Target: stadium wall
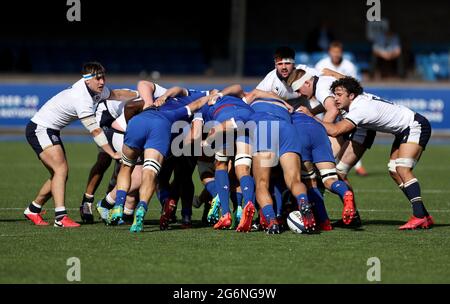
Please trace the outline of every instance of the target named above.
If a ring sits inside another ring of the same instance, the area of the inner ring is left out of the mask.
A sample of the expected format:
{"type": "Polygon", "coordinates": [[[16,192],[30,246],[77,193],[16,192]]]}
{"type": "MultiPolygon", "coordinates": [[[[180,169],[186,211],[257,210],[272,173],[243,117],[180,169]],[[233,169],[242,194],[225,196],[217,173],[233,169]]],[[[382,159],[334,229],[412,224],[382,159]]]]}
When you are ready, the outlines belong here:
{"type": "MultiPolygon", "coordinates": [[[[33,84],[0,84],[0,130],[15,129],[24,128],[28,121],[47,100],[69,86],[71,84],[56,84],[37,83],[33,84]]],[[[406,106],[428,118],[432,126],[435,133],[445,133],[450,134],[450,88],[428,87],[400,87],[396,88],[390,87],[374,86],[367,89],[370,92],[392,101],[406,106]]],[[[109,88],[134,88],[136,84],[124,83],[110,83],[109,88]]],[[[203,90],[210,89],[212,85],[198,84],[186,84],[182,86],[203,90]]],[[[82,128],[81,124],[78,122],[71,125],[72,128],[82,128]]],[[[243,87],[247,90],[254,88],[254,84],[243,87]]],[[[217,84],[213,87],[222,88],[227,84],[217,84]]],[[[173,83],[160,83],[167,87],[174,85],[173,83]]]]}

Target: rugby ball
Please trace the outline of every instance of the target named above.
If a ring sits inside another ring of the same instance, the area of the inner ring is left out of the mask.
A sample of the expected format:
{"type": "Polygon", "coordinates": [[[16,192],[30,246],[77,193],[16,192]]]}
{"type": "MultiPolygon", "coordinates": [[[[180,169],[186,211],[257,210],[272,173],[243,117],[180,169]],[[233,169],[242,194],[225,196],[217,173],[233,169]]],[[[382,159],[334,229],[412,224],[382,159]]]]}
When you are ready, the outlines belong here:
{"type": "Polygon", "coordinates": [[[301,213],[299,212],[301,211],[293,211],[288,215],[287,219],[287,223],[289,227],[292,232],[301,234],[302,233],[307,233],[306,229],[305,229],[301,213]]]}

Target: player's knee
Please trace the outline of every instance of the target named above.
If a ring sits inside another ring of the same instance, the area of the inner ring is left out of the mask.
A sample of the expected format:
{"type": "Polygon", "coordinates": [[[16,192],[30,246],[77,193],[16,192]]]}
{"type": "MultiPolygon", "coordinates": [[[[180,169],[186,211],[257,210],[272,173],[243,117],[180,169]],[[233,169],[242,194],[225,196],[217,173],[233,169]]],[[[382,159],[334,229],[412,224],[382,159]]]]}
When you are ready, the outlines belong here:
{"type": "Polygon", "coordinates": [[[269,187],[269,181],[265,179],[260,179],[262,178],[255,180],[255,185],[257,188],[268,189],[269,187]]]}
{"type": "Polygon", "coordinates": [[[246,166],[249,168],[251,168],[252,162],[252,156],[248,154],[242,153],[240,154],[236,154],[234,163],[235,167],[240,166],[246,166]]]}
{"type": "Polygon", "coordinates": [[[387,165],[389,173],[392,175],[392,174],[396,174],[396,160],[392,159],[388,162],[388,164],[387,165]]]}
{"type": "Polygon", "coordinates": [[[395,167],[396,173],[402,177],[406,174],[409,174],[415,166],[416,164],[416,160],[412,158],[397,158],[395,161],[395,167]]]}
{"type": "Polygon", "coordinates": [[[228,155],[227,157],[224,153],[220,152],[216,152],[215,154],[215,158],[217,162],[219,162],[226,163],[228,160],[228,155]]]}
{"type": "Polygon", "coordinates": [[[144,170],[148,172],[152,172],[156,175],[155,176],[159,175],[161,168],[161,164],[156,160],[151,158],[147,158],[144,160],[143,169],[144,170]],[[147,171],[148,170],[150,171],[147,171]]]}
{"type": "Polygon", "coordinates": [[[123,165],[129,167],[134,167],[136,164],[136,159],[134,159],[127,157],[123,152],[122,155],[121,160],[123,165]]]}
{"type": "Polygon", "coordinates": [[[286,172],[284,176],[285,178],[286,185],[290,190],[296,184],[301,183],[300,176],[300,174],[297,174],[293,171],[289,171],[286,175],[286,172]]]}
{"type": "Polygon", "coordinates": [[[351,166],[341,161],[340,160],[336,166],[336,172],[341,176],[347,176],[349,171],[350,171],[351,167],[351,166]]]}
{"type": "Polygon", "coordinates": [[[324,184],[334,180],[336,180],[338,179],[338,175],[337,168],[332,168],[328,169],[323,169],[319,170],[320,172],[321,177],[322,181],[324,184]]]}
{"type": "Polygon", "coordinates": [[[60,162],[54,166],[53,167],[52,169],[54,173],[52,174],[67,176],[68,174],[68,167],[67,162],[63,161],[64,162],[60,162]]]}
{"type": "Polygon", "coordinates": [[[388,171],[391,177],[395,179],[396,179],[397,175],[398,176],[396,168],[396,161],[393,159],[392,159],[388,162],[387,167],[388,167],[388,171]]]}
{"type": "Polygon", "coordinates": [[[301,173],[301,179],[305,181],[308,181],[316,179],[317,176],[316,175],[314,170],[308,171],[302,170],[301,173]]]}

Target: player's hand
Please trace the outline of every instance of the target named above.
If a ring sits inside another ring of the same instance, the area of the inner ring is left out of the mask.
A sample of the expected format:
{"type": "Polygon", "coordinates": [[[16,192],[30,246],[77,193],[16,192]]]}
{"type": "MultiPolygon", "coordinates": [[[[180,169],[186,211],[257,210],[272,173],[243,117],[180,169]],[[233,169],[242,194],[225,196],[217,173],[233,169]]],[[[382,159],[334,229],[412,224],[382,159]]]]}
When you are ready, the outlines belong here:
{"type": "Polygon", "coordinates": [[[305,114],[311,117],[313,117],[313,115],[308,108],[304,106],[300,106],[297,111],[305,114]]]}
{"type": "Polygon", "coordinates": [[[293,113],[294,112],[294,108],[289,104],[286,102],[284,102],[284,103],[287,108],[289,112],[289,113],[293,113]]]}
{"type": "Polygon", "coordinates": [[[209,96],[208,105],[210,106],[214,105],[217,101],[218,100],[222,97],[223,97],[223,95],[218,93],[217,93],[213,95],[211,95],[209,96]]]}
{"type": "Polygon", "coordinates": [[[214,89],[210,91],[209,95],[214,95],[220,92],[218,89],[214,89]]]}
{"type": "Polygon", "coordinates": [[[115,152],[112,156],[112,158],[116,160],[120,160],[121,158],[121,152],[117,151],[119,152],[115,152]]]}
{"type": "Polygon", "coordinates": [[[255,94],[249,93],[244,93],[244,97],[247,104],[251,104],[255,99],[255,94]]]}
{"type": "Polygon", "coordinates": [[[168,96],[163,95],[161,96],[155,100],[154,105],[157,107],[161,106],[166,103],[166,102],[168,98],[168,96]]]}

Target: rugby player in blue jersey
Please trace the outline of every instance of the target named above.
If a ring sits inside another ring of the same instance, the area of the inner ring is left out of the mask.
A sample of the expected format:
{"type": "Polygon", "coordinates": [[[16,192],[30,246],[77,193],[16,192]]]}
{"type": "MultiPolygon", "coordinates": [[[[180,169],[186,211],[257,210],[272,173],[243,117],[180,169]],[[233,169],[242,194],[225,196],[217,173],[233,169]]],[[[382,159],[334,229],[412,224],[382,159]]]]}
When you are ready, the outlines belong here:
{"type": "MultiPolygon", "coordinates": [[[[245,205],[242,211],[242,216],[237,227],[236,231],[241,232],[250,232],[252,219],[255,212],[255,199],[254,195],[255,185],[250,171],[252,162],[251,149],[248,133],[245,128],[245,124],[249,121],[253,111],[250,106],[241,99],[244,93],[240,85],[233,85],[211,96],[209,103],[201,108],[194,119],[193,128],[197,129],[201,127],[203,123],[209,123],[213,124],[210,134],[204,142],[208,146],[215,143],[215,184],[222,210],[222,216],[214,226],[215,229],[226,229],[231,227],[232,223],[232,219],[229,207],[230,189],[230,183],[228,171],[229,156],[234,155],[234,170],[241,189],[243,198],[245,205]],[[232,137],[226,136],[226,142],[222,144],[220,140],[227,132],[231,132],[232,137]]],[[[239,199],[235,199],[239,205],[239,199]]],[[[239,192],[235,192],[237,197],[239,192]]]]}
{"type": "MultiPolygon", "coordinates": [[[[302,179],[308,188],[308,197],[313,201],[320,229],[325,231],[333,229],[327,214],[324,204],[322,195],[317,187],[316,175],[314,165],[319,171],[321,180],[326,188],[340,197],[344,205],[344,211],[348,209],[352,210],[356,210],[352,193],[345,182],[338,179],[332,148],[325,129],[321,124],[314,119],[303,113],[296,111],[292,115],[293,123],[298,132],[298,136],[301,146],[301,153],[303,164],[302,179]]],[[[345,224],[349,224],[351,220],[347,212],[343,212],[343,220],[345,224]]]]}
{"type": "Polygon", "coordinates": [[[290,111],[293,111],[292,107],[273,93],[259,91],[257,99],[255,91],[246,95],[245,98],[255,112],[251,118],[255,123],[255,128],[252,133],[253,149],[253,174],[256,186],[256,199],[262,210],[262,213],[269,224],[267,230],[267,234],[276,234],[280,233],[280,227],[273,208],[273,201],[269,191],[269,185],[271,173],[271,169],[279,162],[283,171],[284,179],[287,187],[295,198],[299,209],[302,215],[305,228],[309,232],[314,231],[316,225],[311,206],[308,200],[306,186],[301,182],[300,175],[301,157],[300,159],[301,147],[297,139],[297,131],[292,122],[290,111]]]}
{"type": "Polygon", "coordinates": [[[139,191],[140,201],[136,208],[133,224],[130,229],[131,232],[142,232],[144,224],[144,218],[147,211],[147,205],[155,191],[156,185],[156,178],[160,172],[164,157],[167,157],[169,153],[172,134],[171,133],[172,124],[177,121],[188,121],[194,111],[198,110],[202,106],[209,100],[205,93],[198,93],[183,97],[174,98],[169,96],[164,104],[159,107],[154,106],[153,101],[147,95],[146,89],[138,86],[139,92],[144,101],[144,108],[143,112],[135,116],[129,121],[122,150],[122,164],[117,181],[116,205],[123,205],[130,185],[130,179],[131,173],[137,159],[142,152],[144,153],[144,161],[142,177],[142,183],[139,191]]]}

